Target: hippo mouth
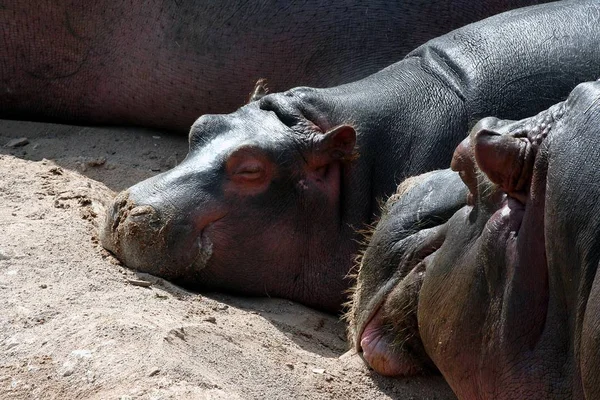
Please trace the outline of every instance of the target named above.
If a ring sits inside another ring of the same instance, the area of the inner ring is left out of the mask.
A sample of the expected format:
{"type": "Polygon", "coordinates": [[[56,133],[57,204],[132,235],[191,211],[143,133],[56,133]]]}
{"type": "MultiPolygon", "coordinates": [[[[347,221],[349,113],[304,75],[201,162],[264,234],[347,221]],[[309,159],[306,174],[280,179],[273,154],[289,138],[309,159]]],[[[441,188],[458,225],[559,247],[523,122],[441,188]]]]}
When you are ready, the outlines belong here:
{"type": "Polygon", "coordinates": [[[418,332],[417,309],[419,292],[431,258],[443,243],[445,234],[445,225],[435,227],[422,230],[417,233],[419,245],[409,263],[415,266],[406,274],[398,273],[386,282],[370,300],[367,309],[372,310],[363,320],[357,324],[358,329],[355,336],[355,348],[369,366],[378,373],[385,376],[409,376],[435,369],[425,352],[418,332]],[[399,309],[403,311],[399,318],[393,311],[399,309]]]}
{"type": "Polygon", "coordinates": [[[410,283],[412,287],[408,288],[400,282],[398,286],[403,286],[404,292],[401,297],[405,304],[405,312],[400,320],[393,321],[388,318],[386,311],[386,306],[390,301],[396,288],[392,289],[389,293],[384,293],[379,305],[374,310],[366,323],[358,333],[355,346],[357,351],[368,365],[380,375],[389,376],[408,376],[423,372],[422,358],[418,355],[423,352],[418,335],[416,309],[416,302],[425,268],[423,264],[419,264],[418,281],[410,283]],[[398,341],[398,332],[402,332],[402,341],[398,341]],[[404,295],[410,292],[410,296],[404,295]]]}
{"type": "Polygon", "coordinates": [[[197,253],[196,257],[191,264],[189,268],[199,271],[207,267],[209,261],[212,256],[213,252],[213,244],[207,232],[207,230],[212,226],[212,222],[202,229],[195,242],[198,250],[193,249],[192,254],[197,253]]]}
{"type": "Polygon", "coordinates": [[[178,224],[172,219],[168,217],[168,213],[159,211],[151,205],[138,205],[132,199],[128,190],[119,194],[115,199],[112,206],[107,212],[104,228],[101,232],[102,245],[128,266],[136,270],[176,280],[183,274],[194,276],[207,267],[213,253],[213,243],[211,239],[211,233],[214,224],[224,217],[212,218],[209,222],[201,220],[198,224],[200,228],[178,224]],[[173,227],[179,228],[174,231],[173,227]]]}

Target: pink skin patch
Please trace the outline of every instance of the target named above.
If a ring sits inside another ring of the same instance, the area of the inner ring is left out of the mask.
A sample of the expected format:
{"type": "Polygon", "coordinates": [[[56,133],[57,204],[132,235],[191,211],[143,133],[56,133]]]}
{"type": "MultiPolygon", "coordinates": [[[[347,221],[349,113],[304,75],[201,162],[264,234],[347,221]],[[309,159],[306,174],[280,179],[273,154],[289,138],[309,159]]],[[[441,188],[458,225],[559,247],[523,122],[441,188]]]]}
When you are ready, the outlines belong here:
{"type": "Polygon", "coordinates": [[[413,375],[415,367],[411,362],[403,361],[404,359],[401,354],[394,350],[394,344],[387,338],[394,337],[394,335],[389,335],[390,331],[383,323],[381,316],[381,311],[380,309],[366,326],[362,334],[360,344],[362,351],[362,356],[367,363],[372,368],[378,373],[385,376],[400,376],[413,375]]]}

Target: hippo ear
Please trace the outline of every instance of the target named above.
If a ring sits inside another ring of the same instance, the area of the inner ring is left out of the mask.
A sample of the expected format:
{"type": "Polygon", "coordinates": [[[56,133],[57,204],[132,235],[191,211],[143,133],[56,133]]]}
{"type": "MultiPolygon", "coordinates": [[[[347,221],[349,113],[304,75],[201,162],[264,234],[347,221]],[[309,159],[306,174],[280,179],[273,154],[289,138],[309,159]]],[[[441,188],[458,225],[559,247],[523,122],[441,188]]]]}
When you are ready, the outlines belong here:
{"type": "Polygon", "coordinates": [[[262,78],[257,81],[253,90],[250,94],[249,97],[248,103],[259,100],[265,96],[267,93],[268,95],[269,90],[267,86],[267,80],[264,78],[262,78]]]}
{"type": "Polygon", "coordinates": [[[353,127],[346,125],[341,125],[326,132],[322,135],[318,136],[316,145],[314,148],[314,163],[319,167],[337,161],[348,161],[353,159],[356,155],[355,151],[356,139],[356,132],[353,127]]]}

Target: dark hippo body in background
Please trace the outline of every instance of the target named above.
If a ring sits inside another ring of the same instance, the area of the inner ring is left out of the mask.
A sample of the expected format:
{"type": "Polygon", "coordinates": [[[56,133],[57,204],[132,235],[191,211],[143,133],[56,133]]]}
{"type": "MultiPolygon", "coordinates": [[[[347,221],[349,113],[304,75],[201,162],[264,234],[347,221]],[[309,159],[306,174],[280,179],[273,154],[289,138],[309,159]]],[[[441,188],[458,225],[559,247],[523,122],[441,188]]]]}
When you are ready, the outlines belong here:
{"type": "Polygon", "coordinates": [[[425,41],[463,25],[509,9],[540,2],[535,0],[445,1],[356,1],[335,2],[316,0],[300,2],[274,1],[130,1],[57,1],[5,0],[0,3],[0,47],[3,51],[0,61],[0,117],[22,119],[51,119],[83,123],[136,124],[185,131],[201,114],[231,112],[244,103],[249,91],[258,78],[269,78],[272,90],[284,90],[297,85],[332,86],[360,79],[391,64],[425,41]]]}
{"type": "Polygon", "coordinates": [[[555,3],[508,12],[447,34],[422,46],[400,62],[358,82],[328,89],[298,88],[285,93],[266,96],[229,115],[204,116],[195,123],[190,134],[190,154],[177,168],[131,187],[117,198],[106,224],[102,243],[129,266],[189,285],[234,291],[240,293],[285,297],[313,306],[337,311],[350,281],[346,277],[357,251],[359,234],[355,232],[378,215],[377,200],[389,196],[402,178],[449,165],[453,150],[474,120],[492,114],[507,118],[523,118],[563,99],[577,83],[600,76],[600,3],[593,1],[555,3]]]}
{"type": "Polygon", "coordinates": [[[516,122],[487,118],[476,125],[467,139],[457,147],[452,164],[462,177],[464,184],[451,171],[438,171],[412,180],[402,194],[390,200],[362,262],[353,311],[355,345],[365,351],[365,359],[380,372],[390,375],[413,373],[435,364],[460,399],[597,399],[600,395],[600,280],[598,273],[600,258],[600,187],[596,184],[600,179],[600,81],[579,85],[564,103],[560,103],[533,117],[516,122]]]}

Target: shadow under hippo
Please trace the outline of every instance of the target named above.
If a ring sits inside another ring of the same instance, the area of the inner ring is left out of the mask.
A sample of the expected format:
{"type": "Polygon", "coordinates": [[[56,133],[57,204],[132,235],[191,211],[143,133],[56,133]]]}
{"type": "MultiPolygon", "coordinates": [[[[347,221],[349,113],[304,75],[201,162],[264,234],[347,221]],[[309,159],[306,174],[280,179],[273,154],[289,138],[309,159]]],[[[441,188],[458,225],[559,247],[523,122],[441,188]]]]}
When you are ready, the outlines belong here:
{"type": "Polygon", "coordinates": [[[374,369],[386,375],[406,375],[438,368],[460,399],[600,399],[600,284],[597,272],[600,261],[600,175],[600,81],[578,85],[566,100],[531,118],[515,121],[486,118],[479,122],[454,152],[451,171],[438,171],[411,179],[400,186],[399,193],[389,200],[362,260],[351,316],[354,345],[374,369]]]}
{"type": "Polygon", "coordinates": [[[379,211],[378,200],[391,195],[401,179],[449,165],[454,147],[462,140],[472,121],[491,114],[507,118],[524,118],[564,99],[578,83],[600,76],[600,26],[598,19],[600,5],[596,0],[553,3],[511,11],[451,32],[420,47],[399,62],[361,81],[326,89],[299,88],[263,97],[228,115],[206,115],[197,120],[189,134],[190,151],[185,160],[174,169],[140,183],[119,194],[108,213],[101,243],[128,266],[173,280],[189,287],[220,289],[244,294],[283,297],[329,311],[338,311],[352,280],[348,277],[358,250],[359,230],[375,219],[379,211]]]}

